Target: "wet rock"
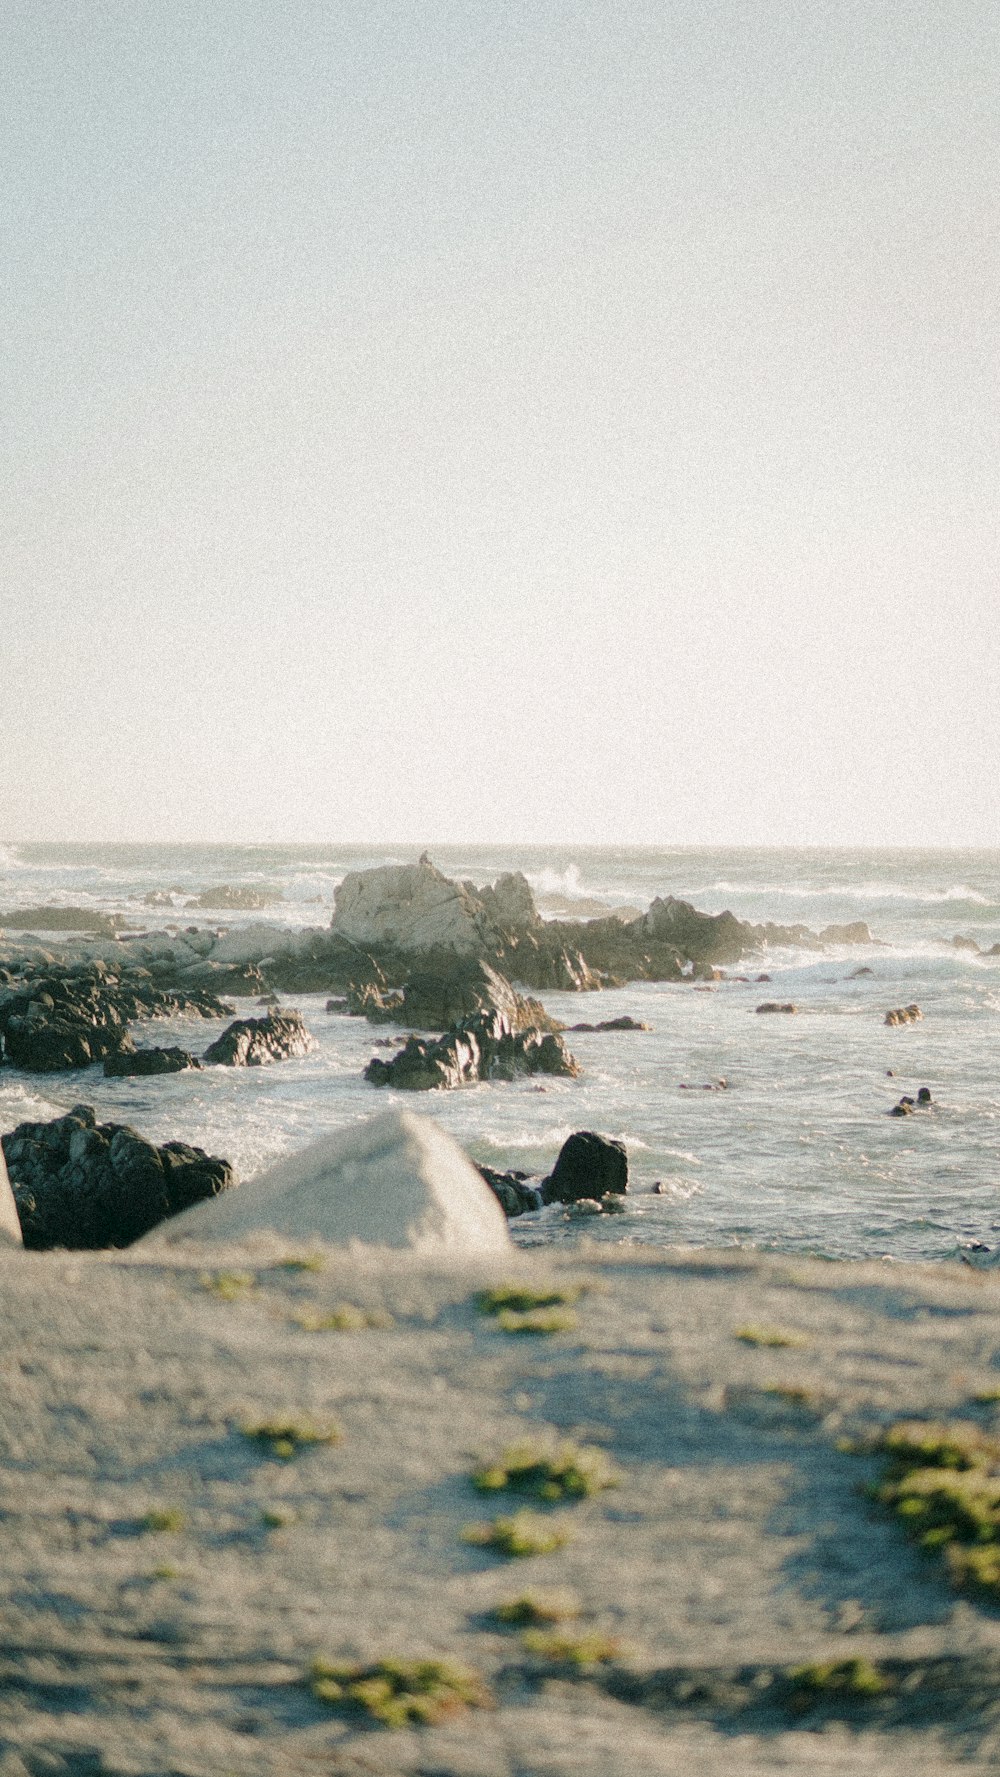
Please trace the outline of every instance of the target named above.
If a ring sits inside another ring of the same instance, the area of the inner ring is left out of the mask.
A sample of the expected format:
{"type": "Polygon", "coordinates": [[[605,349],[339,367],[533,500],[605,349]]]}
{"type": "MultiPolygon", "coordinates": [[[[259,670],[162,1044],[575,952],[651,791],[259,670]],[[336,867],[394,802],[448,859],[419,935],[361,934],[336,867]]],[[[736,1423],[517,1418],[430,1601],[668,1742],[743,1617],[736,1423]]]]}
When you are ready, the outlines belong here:
{"type": "Polygon", "coordinates": [[[94,909],[75,906],[57,905],[49,906],[39,905],[17,908],[3,916],[3,923],[8,929],[23,931],[55,931],[85,933],[97,936],[113,937],[128,924],[123,916],[115,914],[109,915],[94,909]]]}
{"type": "Polygon", "coordinates": [[[266,885],[259,888],[240,885],[221,884],[208,888],[188,901],[188,905],[205,909],[244,911],[259,910],[281,901],[282,897],[280,889],[266,885]]]}
{"type": "Polygon", "coordinates": [[[582,1032],[651,1031],[653,1027],[649,1024],[635,1019],[627,1014],[617,1018],[596,1023],[577,1023],[567,1028],[571,1033],[582,1032]]]}
{"type": "Polygon", "coordinates": [[[914,1100],[910,1097],[904,1096],[896,1105],[892,1107],[888,1114],[895,1117],[910,1116],[914,1111],[914,1100]]]}
{"type": "Polygon", "coordinates": [[[843,924],[831,924],[822,929],[818,935],[820,944],[871,944],[873,940],[871,932],[866,922],[857,921],[843,924]]]}
{"type": "Polygon", "coordinates": [[[48,1123],[24,1123],[0,1138],[26,1247],[41,1250],[57,1247],[92,1249],[127,1246],[165,1218],[230,1187],[236,1181],[229,1162],[178,1141],[155,1147],[127,1125],[97,1124],[93,1107],[78,1104],[68,1115],[48,1123]]]}
{"type": "Polygon", "coordinates": [[[365,1070],[364,1078],[374,1085],[409,1090],[445,1089],[487,1081],[511,1080],[520,1075],[545,1074],[575,1077],[581,1071],[558,1034],[534,1029],[514,1030],[502,1012],[479,1013],[462,1021],[435,1041],[411,1035],[399,1053],[389,1062],[374,1057],[365,1070]]]}
{"type": "Polygon", "coordinates": [[[104,1059],[104,1074],[109,1077],[145,1077],[201,1068],[202,1063],[181,1047],[151,1047],[110,1055],[104,1059]]]}
{"type": "Polygon", "coordinates": [[[401,1022],[403,1018],[403,993],[398,990],[388,990],[369,982],[359,984],[349,983],[346,999],[346,1011],[353,1016],[366,1018],[370,1023],[401,1022]]]}
{"type": "Polygon", "coordinates": [[[251,1066],[265,1065],[277,1060],[304,1057],[317,1046],[308,1032],[300,1011],[290,1010],[270,1013],[263,1017],[235,1020],[205,1052],[203,1060],[206,1065],[251,1066]]]}
{"type": "Polygon", "coordinates": [[[325,1009],[328,1014],[340,1013],[345,1014],[349,1011],[349,1004],[346,996],[329,997],[326,1002],[325,1009]]]}
{"type": "Polygon", "coordinates": [[[408,979],[403,991],[401,1021],[411,1030],[446,1031],[467,1018],[486,1012],[496,1012],[505,1017],[512,1030],[560,1030],[561,1025],[549,1016],[540,1001],[521,995],[502,974],[483,958],[469,965],[459,966],[447,972],[417,972],[408,979]]]}
{"type": "Polygon", "coordinates": [[[626,1148],[621,1141],[592,1131],[579,1131],[567,1137],[552,1171],[541,1187],[547,1202],[571,1203],[583,1199],[600,1200],[608,1194],[624,1194],[628,1188],[628,1164],[626,1148]]]}
{"type": "Polygon", "coordinates": [[[521,1171],[502,1172],[479,1163],[475,1163],[480,1174],[498,1199],[508,1218],[514,1218],[522,1214],[534,1212],[544,1206],[545,1200],[539,1181],[532,1183],[528,1174],[521,1171]]]}
{"type": "Polygon", "coordinates": [[[129,1053],[133,1048],[127,1024],[149,1016],[183,1014],[218,1018],[234,1009],[200,986],[169,990],[156,986],[149,971],[138,967],[116,973],[100,962],[65,965],[59,973],[52,969],[24,974],[0,992],[0,1035],[7,1064],[33,1072],[50,1072],[87,1066],[112,1055],[129,1053]]]}
{"type": "Polygon", "coordinates": [[[932,1099],[930,1089],[924,1086],[919,1089],[917,1095],[917,1105],[920,1107],[926,1107],[930,1106],[932,1099]]]}
{"type": "Polygon", "coordinates": [[[898,1026],[916,1022],[922,1020],[923,1014],[919,1006],[915,1003],[904,1007],[893,1009],[886,1013],[884,1023],[890,1026],[898,1026]]]}
{"type": "Polygon", "coordinates": [[[794,1003],[764,1002],[756,1007],[756,1013],[761,1014],[774,1014],[778,1013],[793,1014],[799,1010],[794,1003]]]}
{"type": "Polygon", "coordinates": [[[851,972],[847,979],[851,980],[858,979],[865,977],[874,977],[874,970],[868,966],[860,966],[851,972]]]}

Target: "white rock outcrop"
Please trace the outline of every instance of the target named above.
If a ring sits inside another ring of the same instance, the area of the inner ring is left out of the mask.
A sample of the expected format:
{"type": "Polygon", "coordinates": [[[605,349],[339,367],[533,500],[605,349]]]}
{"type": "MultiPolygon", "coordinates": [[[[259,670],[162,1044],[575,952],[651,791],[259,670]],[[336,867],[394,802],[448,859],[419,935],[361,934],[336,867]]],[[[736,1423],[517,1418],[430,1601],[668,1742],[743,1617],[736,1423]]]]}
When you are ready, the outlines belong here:
{"type": "Polygon", "coordinates": [[[427,860],[414,865],[385,866],[347,874],[337,888],[331,931],[360,944],[391,945],[407,952],[444,948],[461,955],[477,955],[492,936],[482,901],[470,886],[449,879],[427,860]]]}
{"type": "Polygon", "coordinates": [[[366,1246],[400,1249],[443,1258],[509,1250],[511,1244],[505,1215],[487,1185],[457,1143],[433,1119],[395,1109],[322,1138],[253,1179],[160,1224],[144,1241],[235,1241],[264,1229],[299,1240],[313,1237],[338,1246],[358,1241],[366,1246]]]}
{"type": "Polygon", "coordinates": [[[2,1149],[0,1147],[0,1245],[11,1246],[19,1246],[23,1244],[21,1230],[14,1197],[9,1181],[2,1149]]]}

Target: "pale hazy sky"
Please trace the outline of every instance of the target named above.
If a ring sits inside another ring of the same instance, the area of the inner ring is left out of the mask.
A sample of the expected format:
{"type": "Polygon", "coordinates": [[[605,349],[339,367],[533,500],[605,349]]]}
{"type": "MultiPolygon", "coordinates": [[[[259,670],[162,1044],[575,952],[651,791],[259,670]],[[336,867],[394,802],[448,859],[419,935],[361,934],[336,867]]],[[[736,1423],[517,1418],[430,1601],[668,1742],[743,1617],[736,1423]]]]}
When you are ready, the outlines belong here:
{"type": "Polygon", "coordinates": [[[1000,844],[1000,640],[998,634],[1000,11],[993,0],[460,0],[1,0],[0,222],[5,333],[0,361],[0,837],[1000,844]]]}

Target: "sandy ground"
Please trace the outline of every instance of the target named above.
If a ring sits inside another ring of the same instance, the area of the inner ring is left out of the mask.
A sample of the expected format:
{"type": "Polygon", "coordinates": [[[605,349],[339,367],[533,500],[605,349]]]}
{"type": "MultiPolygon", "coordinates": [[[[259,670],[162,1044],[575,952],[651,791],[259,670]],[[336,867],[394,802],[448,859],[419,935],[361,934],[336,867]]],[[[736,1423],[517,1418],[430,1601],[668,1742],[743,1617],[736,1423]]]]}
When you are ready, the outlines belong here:
{"type": "Polygon", "coordinates": [[[2,1253],[0,1777],[54,1773],[406,1775],[411,1777],[670,1777],[691,1774],[992,1772],[1000,1763],[1000,1615],[955,1597],[938,1561],[918,1554],[864,1491],[878,1462],[838,1446],[901,1414],[968,1415],[990,1425],[998,1410],[973,1398],[1000,1385],[1000,1283],[976,1271],[828,1264],[589,1247],[569,1258],[519,1254],[441,1273],[327,1250],[321,1270],[288,1270],[274,1246],[85,1256],[2,1253]],[[603,1444],[623,1473],[619,1488],[558,1511],[573,1537],[558,1553],[509,1561],[462,1542],[462,1527],[508,1507],[477,1495],[468,1478],[475,1463],[521,1437],[559,1434],[603,1444]],[[499,1705],[438,1727],[394,1733],[343,1721],[314,1699],[302,1677],[316,1656],[448,1655],[480,1669],[499,1705]],[[533,1657],[489,1616],[497,1602],[539,1585],[575,1588],[592,1627],[621,1641],[616,1661],[576,1672],[533,1657]],[[575,1331],[515,1337],[476,1310],[476,1289],[501,1278],[586,1281],[575,1331]],[[890,1698],[862,1707],[791,1712],[780,1674],[797,1663],[862,1654],[885,1663],[899,1681],[890,1698]],[[239,1429],[248,1421],[291,1414],[338,1421],[344,1437],[283,1462],[252,1444],[239,1429]],[[350,1332],[305,1330],[297,1321],[345,1301],[392,1316],[392,1325],[350,1332]],[[745,1324],[774,1324],[803,1336],[801,1345],[755,1349],[733,1336],[745,1324]],[[204,1281],[222,1268],[254,1273],[254,1284],[229,1301],[204,1281]],[[146,1529],[147,1512],[182,1513],[179,1529],[146,1529]]]}

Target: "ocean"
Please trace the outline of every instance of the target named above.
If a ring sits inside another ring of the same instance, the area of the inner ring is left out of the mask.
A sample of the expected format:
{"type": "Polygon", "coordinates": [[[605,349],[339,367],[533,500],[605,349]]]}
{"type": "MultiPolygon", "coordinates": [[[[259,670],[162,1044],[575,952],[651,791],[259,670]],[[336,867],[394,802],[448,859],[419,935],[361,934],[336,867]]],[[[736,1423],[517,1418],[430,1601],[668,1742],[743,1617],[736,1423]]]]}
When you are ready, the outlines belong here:
{"type": "MultiPolygon", "coordinates": [[[[568,1023],[630,1014],[652,1024],[652,1032],[571,1035],[567,1040],[584,1071],[578,1080],[531,1080],[406,1099],[449,1129],[476,1159],[544,1174],[571,1130],[591,1127],[622,1138],[629,1152],[632,1190],[624,1215],[581,1218],[554,1207],[511,1224],[518,1243],[536,1245],[590,1238],[658,1245],[741,1246],[831,1257],[1000,1260],[1000,959],[980,954],[1000,941],[1000,851],[541,848],[441,846],[431,856],[446,873],[484,884],[508,869],[524,870],[543,915],[579,917],[648,905],[655,895],[674,894],[711,913],[727,908],[743,919],[824,926],[865,919],[876,941],[870,946],[773,952],[714,984],[633,984],[597,995],[542,994],[547,1007],[568,1023]],[[923,1086],[932,1092],[932,1108],[902,1119],[887,1115],[897,1100],[923,1086]],[[885,1011],[915,1001],[924,1012],[920,1023],[886,1027],[885,1011]],[[795,1002],[796,1016],[756,1016],[762,999],[795,1002]]],[[[126,1121],[156,1141],[184,1139],[230,1159],[243,1178],[319,1134],[371,1115],[395,1096],[367,1086],[360,1075],[384,1031],[325,1011],[324,995],[284,996],[300,1006],[319,1047],[309,1058],[253,1070],[216,1069],[149,1080],[106,1080],[98,1069],[38,1078],[0,1071],[0,1131],[88,1102],[103,1120],[126,1121]]],[[[54,903],[118,913],[146,931],[172,924],[233,925],[250,918],[299,927],[329,924],[336,886],[347,870],[416,859],[416,849],[346,846],[11,845],[0,846],[0,928],[15,907],[54,903]],[[269,903],[243,915],[191,907],[192,898],[221,885],[256,889],[269,903]]],[[[179,1018],[137,1030],[138,1039],[202,1048],[215,1028],[179,1018]]]]}

